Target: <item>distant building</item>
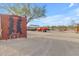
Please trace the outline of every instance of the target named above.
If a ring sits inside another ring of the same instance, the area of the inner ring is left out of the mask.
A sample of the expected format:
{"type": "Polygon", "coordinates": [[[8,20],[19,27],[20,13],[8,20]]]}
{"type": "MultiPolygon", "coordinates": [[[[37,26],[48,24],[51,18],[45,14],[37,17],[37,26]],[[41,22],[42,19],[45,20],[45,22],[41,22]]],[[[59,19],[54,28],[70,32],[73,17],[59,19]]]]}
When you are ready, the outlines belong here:
{"type": "Polygon", "coordinates": [[[27,30],[34,30],[32,31],[36,30],[37,27],[39,27],[39,25],[29,25],[28,27],[27,25],[27,30]]]}

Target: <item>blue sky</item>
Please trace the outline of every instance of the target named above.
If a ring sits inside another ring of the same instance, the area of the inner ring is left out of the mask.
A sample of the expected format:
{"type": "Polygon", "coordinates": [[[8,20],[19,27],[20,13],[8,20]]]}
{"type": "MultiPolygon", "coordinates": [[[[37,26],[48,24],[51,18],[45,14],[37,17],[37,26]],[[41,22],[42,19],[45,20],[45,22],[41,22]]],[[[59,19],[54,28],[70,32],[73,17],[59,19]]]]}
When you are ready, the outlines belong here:
{"type": "Polygon", "coordinates": [[[74,20],[76,24],[77,23],[79,22],[79,4],[78,3],[74,4],[76,3],[50,3],[52,4],[48,3],[50,4],[37,4],[40,5],[46,5],[46,11],[47,9],[46,14],[47,17],[38,19],[36,19],[30,22],[28,25],[32,24],[37,25],[44,26],[48,26],[57,25],[55,26],[60,25],[71,25],[72,23],[71,24],[72,20],[74,20]]]}
{"type": "MultiPolygon", "coordinates": [[[[40,5],[41,6],[46,5],[46,17],[37,19],[35,19],[29,23],[27,24],[29,25],[33,25],[31,24],[35,25],[46,26],[59,25],[71,25],[71,21],[74,20],[75,22],[79,22],[79,4],[77,3],[44,3],[40,4],[42,3],[38,4],[39,3],[35,4],[39,6],[40,5]]],[[[6,10],[2,9],[0,9],[0,13],[2,14],[6,14],[8,12],[6,10]]]]}

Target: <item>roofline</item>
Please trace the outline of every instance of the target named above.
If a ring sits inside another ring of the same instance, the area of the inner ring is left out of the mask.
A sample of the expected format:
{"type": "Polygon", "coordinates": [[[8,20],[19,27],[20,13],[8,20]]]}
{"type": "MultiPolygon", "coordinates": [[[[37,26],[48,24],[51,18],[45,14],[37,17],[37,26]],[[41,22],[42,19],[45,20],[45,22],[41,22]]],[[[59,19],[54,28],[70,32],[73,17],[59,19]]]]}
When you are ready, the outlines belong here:
{"type": "MultiPolygon", "coordinates": [[[[10,16],[14,16],[18,17],[18,16],[18,15],[6,14],[0,14],[0,15],[5,16],[6,15],[10,16]]],[[[27,17],[25,16],[19,16],[20,17],[27,17]]]]}

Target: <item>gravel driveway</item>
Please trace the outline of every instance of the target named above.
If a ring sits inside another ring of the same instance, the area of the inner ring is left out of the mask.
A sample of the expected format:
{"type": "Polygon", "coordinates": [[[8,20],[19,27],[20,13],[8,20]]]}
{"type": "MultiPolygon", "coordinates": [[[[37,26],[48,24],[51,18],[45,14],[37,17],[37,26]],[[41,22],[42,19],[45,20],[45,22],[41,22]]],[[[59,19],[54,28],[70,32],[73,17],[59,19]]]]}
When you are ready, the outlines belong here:
{"type": "Polygon", "coordinates": [[[28,38],[26,39],[27,38],[22,38],[18,39],[20,38],[15,39],[5,40],[0,40],[0,55],[3,56],[79,56],[79,34],[68,32],[39,32],[33,31],[35,32],[29,31],[28,32],[28,38]]]}

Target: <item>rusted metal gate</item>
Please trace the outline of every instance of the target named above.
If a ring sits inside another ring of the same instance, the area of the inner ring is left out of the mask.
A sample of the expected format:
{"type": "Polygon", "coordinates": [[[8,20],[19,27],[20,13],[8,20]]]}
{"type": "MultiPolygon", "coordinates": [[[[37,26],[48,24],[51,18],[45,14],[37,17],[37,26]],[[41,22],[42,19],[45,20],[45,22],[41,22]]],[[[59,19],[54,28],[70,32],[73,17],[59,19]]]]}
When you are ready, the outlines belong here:
{"type": "Polygon", "coordinates": [[[0,15],[0,38],[3,39],[17,38],[22,37],[28,37],[26,35],[27,33],[26,28],[27,30],[26,25],[26,17],[19,16],[13,15],[0,15]]]}

